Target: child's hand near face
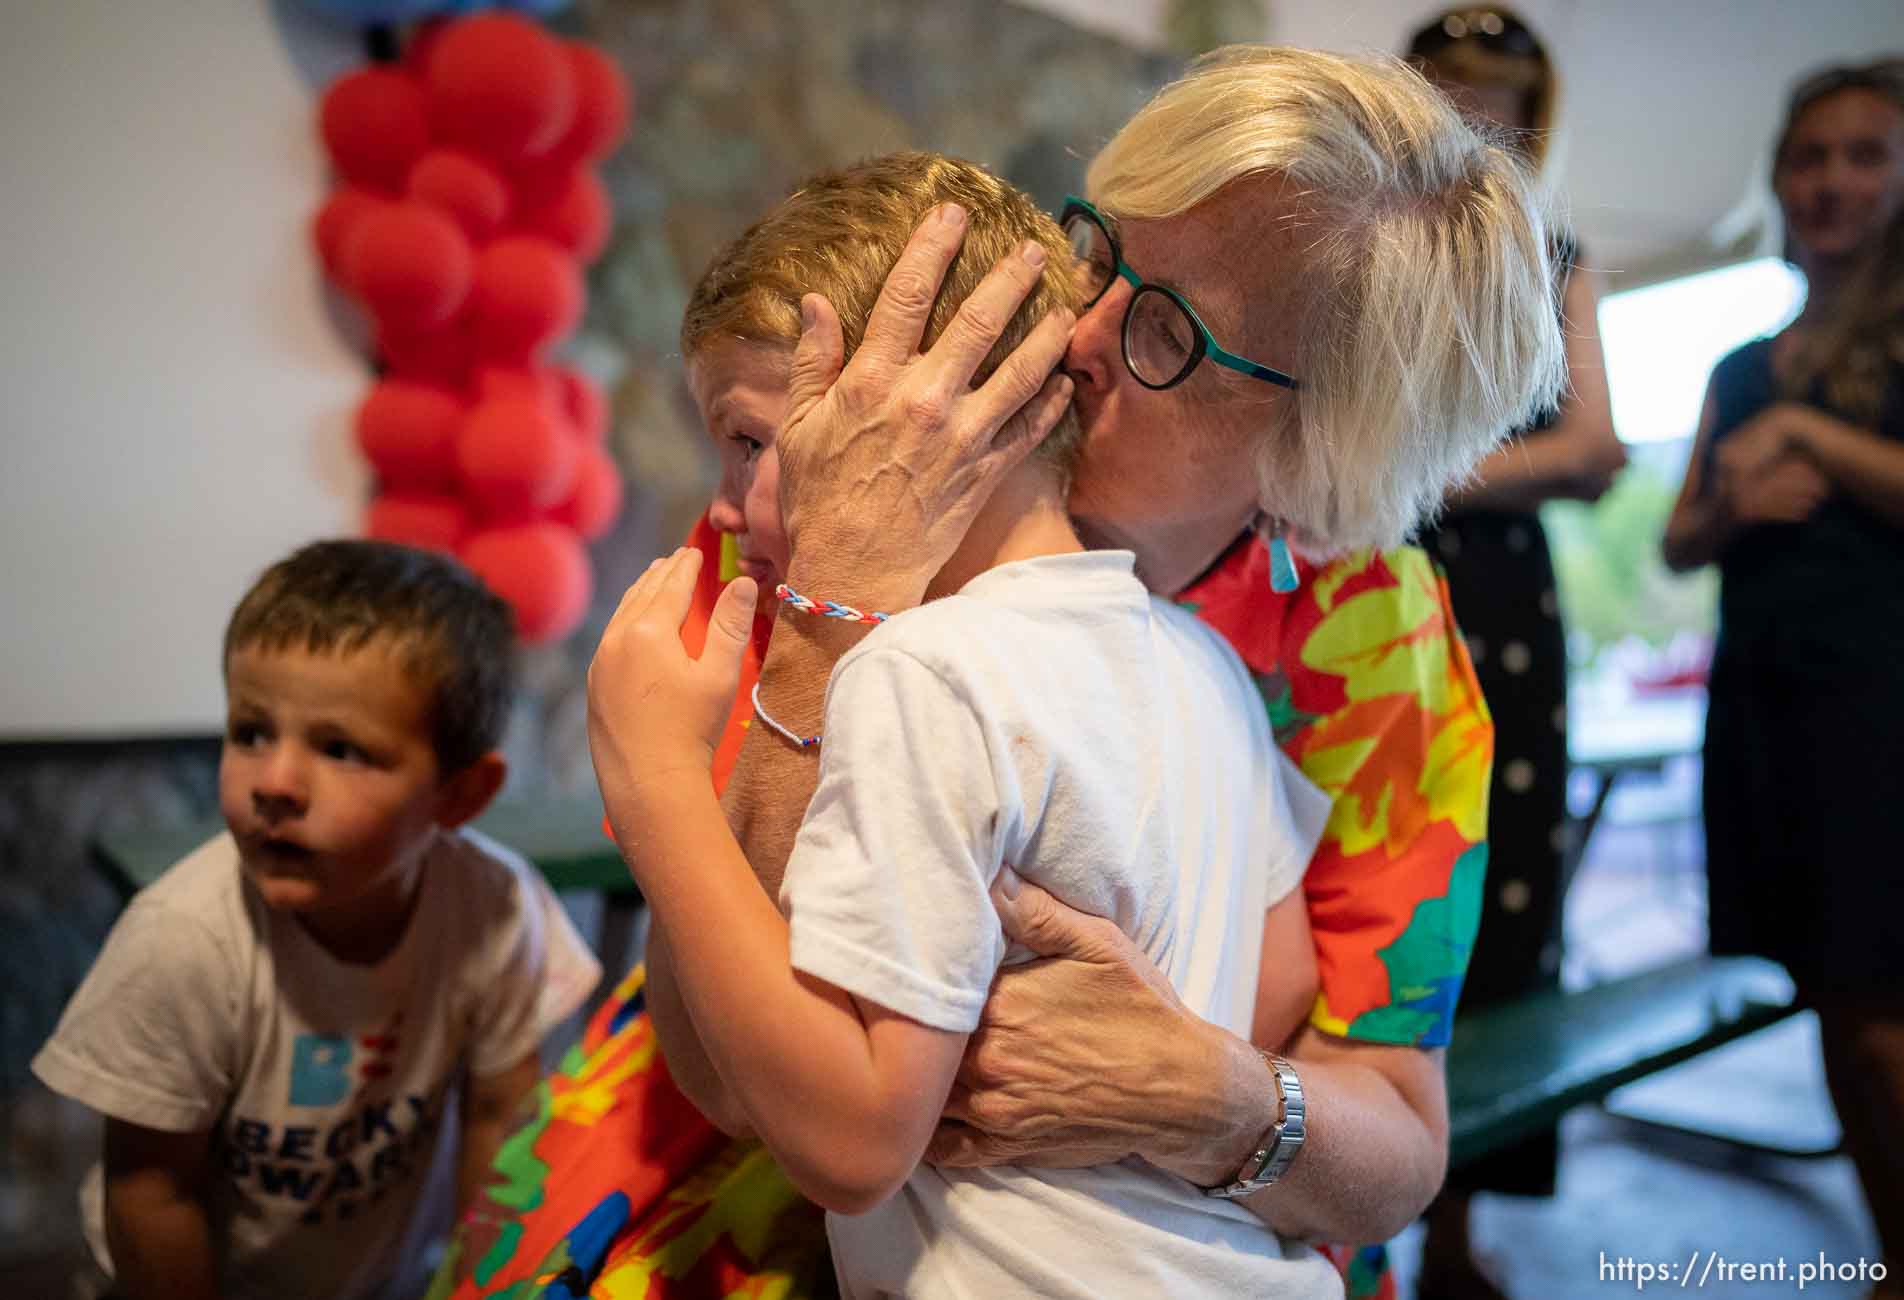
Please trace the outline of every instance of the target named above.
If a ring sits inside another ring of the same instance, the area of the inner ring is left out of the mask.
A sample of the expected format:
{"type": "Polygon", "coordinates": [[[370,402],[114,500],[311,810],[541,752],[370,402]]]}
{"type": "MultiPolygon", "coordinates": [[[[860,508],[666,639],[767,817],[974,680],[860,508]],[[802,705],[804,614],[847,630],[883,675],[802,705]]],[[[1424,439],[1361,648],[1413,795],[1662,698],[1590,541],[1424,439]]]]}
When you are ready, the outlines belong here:
{"type": "MultiPolygon", "coordinates": [[[[593,762],[613,821],[617,805],[626,806],[625,794],[645,780],[686,768],[706,774],[732,707],[758,594],[752,578],[738,577],[723,590],[711,618],[703,654],[691,659],[680,639],[680,627],[688,611],[702,559],[699,550],[685,548],[654,562],[625,596],[604,633],[588,673],[588,731],[593,762]]],[[[618,840],[629,844],[625,827],[614,826],[618,840]]]]}

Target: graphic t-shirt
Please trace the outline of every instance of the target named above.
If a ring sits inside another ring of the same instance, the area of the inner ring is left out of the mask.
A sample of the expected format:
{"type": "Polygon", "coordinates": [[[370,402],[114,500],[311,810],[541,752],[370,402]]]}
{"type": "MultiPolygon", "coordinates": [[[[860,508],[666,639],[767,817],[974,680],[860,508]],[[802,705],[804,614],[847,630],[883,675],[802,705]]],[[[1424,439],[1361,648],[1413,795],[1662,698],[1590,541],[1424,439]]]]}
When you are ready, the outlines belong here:
{"type": "MultiPolygon", "coordinates": [[[[209,1132],[213,1153],[209,1206],[215,1240],[226,1242],[225,1296],[339,1300],[416,1294],[423,1243],[447,1230],[454,1198],[455,1086],[464,1073],[480,1078],[503,1072],[536,1050],[543,1033],[587,998],[601,970],[537,873],[513,853],[472,831],[440,833],[426,851],[416,911],[397,948],[376,965],[344,964],[315,942],[292,916],[269,910],[244,876],[232,837],[222,833],[174,866],[131,902],[32,1068],[50,1087],[116,1119],[163,1132],[209,1132]]],[[[87,1235],[106,1269],[101,1172],[94,1168],[81,1195],[87,1235]]]]}

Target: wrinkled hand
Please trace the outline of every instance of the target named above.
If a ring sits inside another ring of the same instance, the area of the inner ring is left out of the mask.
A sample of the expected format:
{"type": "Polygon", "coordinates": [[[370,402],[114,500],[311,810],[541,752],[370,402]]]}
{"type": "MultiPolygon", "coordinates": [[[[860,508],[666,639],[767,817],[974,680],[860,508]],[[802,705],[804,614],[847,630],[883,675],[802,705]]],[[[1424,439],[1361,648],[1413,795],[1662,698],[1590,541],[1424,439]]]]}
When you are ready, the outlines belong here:
{"type": "Polygon", "coordinates": [[[828,590],[830,597],[885,609],[917,603],[929,581],[951,556],[995,486],[1054,426],[1070,399],[1071,382],[1054,373],[1074,321],[1068,310],[1050,313],[981,386],[971,386],[974,374],[1043,271],[1043,246],[1007,257],[980,283],[928,353],[918,351],[941,281],[963,238],[965,216],[955,204],[928,214],[887,278],[858,349],[844,369],[841,327],[832,306],[817,294],[803,300],[803,336],[794,356],[787,416],[775,440],[780,462],[780,501],[795,572],[810,578],[816,565],[851,581],[852,591],[828,590]]]}
{"type": "Polygon", "coordinates": [[[611,820],[620,839],[624,828],[615,819],[643,781],[688,770],[706,775],[733,702],[758,592],[752,578],[737,578],[720,592],[700,659],[690,658],[680,638],[680,627],[689,610],[703,557],[698,549],[685,548],[655,562],[625,594],[597,648],[587,675],[588,731],[591,755],[611,820]]]}
{"type": "Polygon", "coordinates": [[[1199,1150],[1205,1138],[1189,1126],[1199,1109],[1192,1088],[1204,1069],[1203,1035],[1209,1028],[1188,1011],[1163,975],[1113,922],[1070,909],[1036,886],[1019,880],[1008,870],[992,894],[1007,935],[1045,958],[1001,970],[966,1050],[941,1123],[926,1153],[927,1162],[956,1167],[1007,1164],[1065,1167],[1113,1162],[1135,1153],[1165,1165],[1172,1153],[1199,1150]]]}

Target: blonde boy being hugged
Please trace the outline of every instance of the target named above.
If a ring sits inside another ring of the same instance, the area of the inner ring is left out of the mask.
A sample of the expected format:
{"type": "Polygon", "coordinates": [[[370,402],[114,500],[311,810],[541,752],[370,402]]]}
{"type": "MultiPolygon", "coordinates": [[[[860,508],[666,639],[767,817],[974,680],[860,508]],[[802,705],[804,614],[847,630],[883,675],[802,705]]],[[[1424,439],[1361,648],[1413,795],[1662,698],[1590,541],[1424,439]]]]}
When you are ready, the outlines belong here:
{"type": "MultiPolygon", "coordinates": [[[[1084,1168],[939,1169],[920,1163],[1007,943],[989,893],[1023,877],[1116,924],[1144,949],[1195,1013],[1247,1036],[1263,1007],[1298,1007],[1286,1023],[1260,1025],[1266,1042],[1282,1042],[1315,994],[1315,962],[1299,883],[1327,816],[1328,800],[1280,754],[1245,666],[1213,630],[1144,589],[1128,550],[1086,550],[1065,512],[1065,485],[1080,433],[1071,417],[997,489],[919,606],[879,622],[834,667],[817,742],[756,700],[759,721],[818,763],[817,786],[775,902],[763,892],[715,800],[708,765],[729,710],[754,601],[771,598],[788,571],[790,539],[775,488],[804,294],[821,293],[837,308],[848,353],[858,346],[889,269],[928,212],[965,223],[964,244],[935,306],[925,342],[950,331],[989,267],[1016,251],[1041,281],[979,377],[1045,317],[1082,300],[1070,241],[1026,196],[974,165],[925,154],[894,154],[812,179],[718,256],[690,302],[682,334],[692,390],[725,469],[710,519],[736,537],[743,575],[723,592],[699,660],[687,658],[678,633],[699,572],[698,550],[660,560],[625,598],[590,668],[590,734],[596,769],[618,840],[655,912],[652,1002],[673,1077],[730,1133],[757,1132],[799,1190],[826,1207],[835,1264],[845,1296],[1341,1295],[1334,1268],[1309,1246],[1280,1239],[1244,1209],[1136,1158],[1084,1168]],[[679,997],[698,1040],[667,1032],[662,999],[679,997]]],[[[780,636],[823,626],[812,613],[782,611],[780,636]]],[[[797,594],[851,605],[852,591],[797,594]]]]}

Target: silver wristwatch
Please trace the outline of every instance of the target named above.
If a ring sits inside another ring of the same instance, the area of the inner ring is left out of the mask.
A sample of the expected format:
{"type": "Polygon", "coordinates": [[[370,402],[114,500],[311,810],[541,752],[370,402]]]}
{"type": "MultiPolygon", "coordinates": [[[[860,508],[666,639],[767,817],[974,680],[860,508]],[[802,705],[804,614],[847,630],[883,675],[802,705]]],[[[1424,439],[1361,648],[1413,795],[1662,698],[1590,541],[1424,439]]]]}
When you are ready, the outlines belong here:
{"type": "Polygon", "coordinates": [[[1274,1183],[1285,1174],[1302,1147],[1305,1135],[1305,1107],[1301,1083],[1290,1061],[1265,1051],[1262,1055],[1275,1077],[1280,1104],[1280,1118],[1268,1131],[1257,1149],[1247,1158],[1231,1183],[1205,1189],[1205,1194],[1212,1197],[1231,1198],[1247,1196],[1274,1183]]]}

